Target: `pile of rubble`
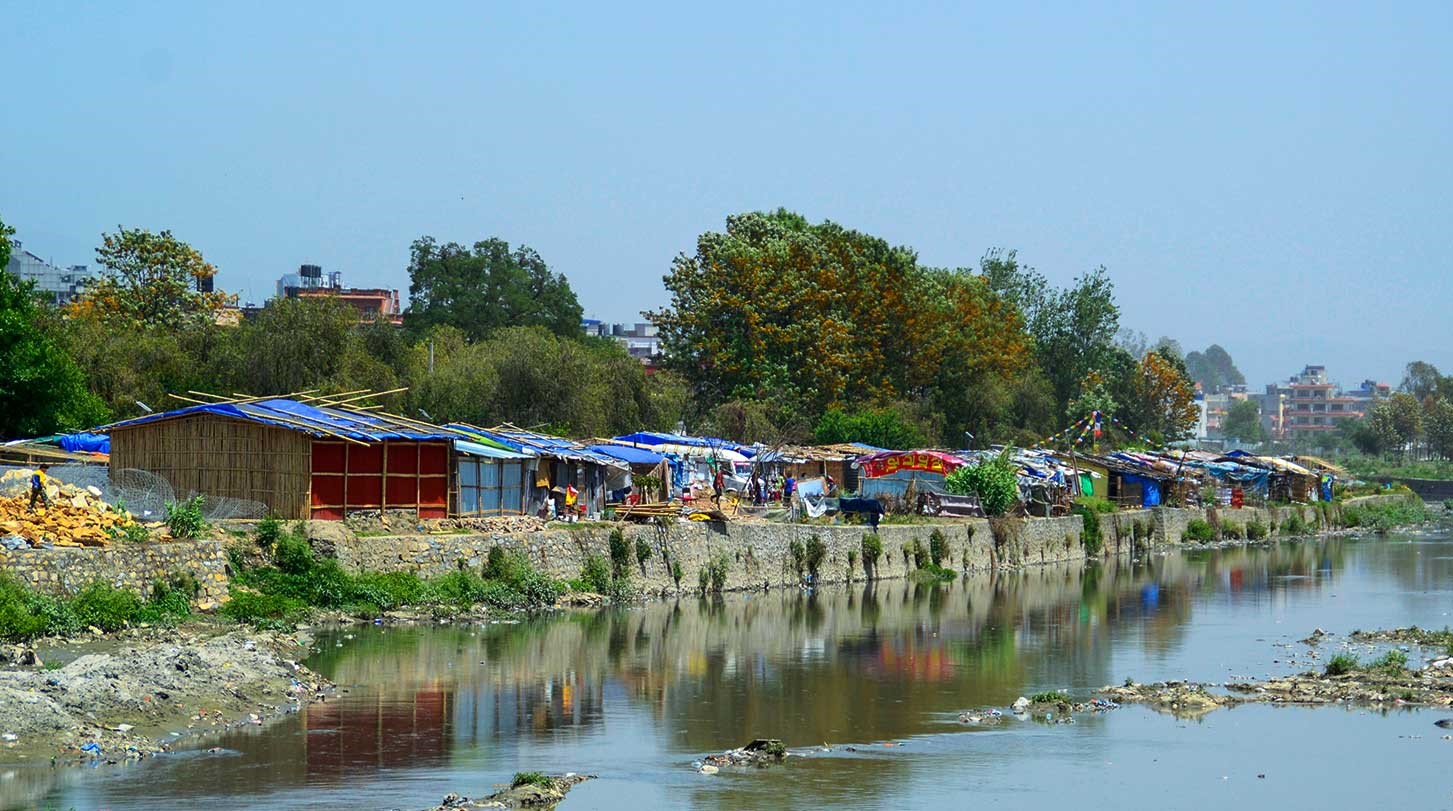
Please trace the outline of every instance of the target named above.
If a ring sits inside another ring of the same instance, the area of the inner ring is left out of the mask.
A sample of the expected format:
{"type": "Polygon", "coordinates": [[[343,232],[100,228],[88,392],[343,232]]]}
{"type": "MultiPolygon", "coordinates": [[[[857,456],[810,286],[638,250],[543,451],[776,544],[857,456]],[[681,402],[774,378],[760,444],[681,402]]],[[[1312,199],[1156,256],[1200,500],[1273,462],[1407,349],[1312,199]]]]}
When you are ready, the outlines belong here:
{"type": "Polygon", "coordinates": [[[38,502],[31,510],[27,487],[16,487],[16,479],[28,480],[29,471],[15,471],[0,479],[0,546],[11,549],[50,545],[59,547],[104,546],[138,524],[128,512],[102,501],[100,490],[94,487],[78,488],[53,482],[46,489],[49,503],[38,502]]]}

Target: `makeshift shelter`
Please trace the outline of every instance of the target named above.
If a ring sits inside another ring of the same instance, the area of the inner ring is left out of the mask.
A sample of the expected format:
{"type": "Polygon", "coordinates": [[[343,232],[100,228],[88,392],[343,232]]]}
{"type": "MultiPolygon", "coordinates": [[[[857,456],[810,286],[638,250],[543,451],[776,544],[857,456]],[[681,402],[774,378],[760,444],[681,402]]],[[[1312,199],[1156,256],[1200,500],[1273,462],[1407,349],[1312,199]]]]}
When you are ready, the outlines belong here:
{"type": "Polygon", "coordinates": [[[455,427],[463,428],[504,445],[510,449],[536,458],[531,480],[526,482],[526,512],[544,517],[573,515],[598,516],[604,512],[608,491],[622,489],[629,484],[629,465],[623,461],[591,449],[586,445],[569,439],[536,433],[508,424],[486,429],[458,423],[455,427]]]}
{"type": "Polygon", "coordinates": [[[851,464],[864,476],[859,487],[859,495],[865,497],[904,497],[911,493],[945,493],[944,476],[967,463],[964,459],[946,451],[924,449],[907,451],[881,451],[861,456],[851,464]]]}
{"type": "Polygon", "coordinates": [[[459,433],[425,422],[337,405],[322,405],[280,397],[224,400],[136,418],[104,427],[111,437],[111,478],[128,469],[142,470],[164,478],[179,496],[192,493],[257,502],[274,514],[291,519],[338,519],[359,510],[408,510],[423,518],[446,517],[450,512],[450,493],[453,476],[452,453],[459,433]]]}
{"type": "MultiPolygon", "coordinates": [[[[643,492],[637,481],[638,477],[647,477],[661,482],[663,488],[669,485],[671,478],[671,469],[667,455],[642,448],[610,443],[599,443],[588,446],[590,450],[616,459],[628,465],[632,479],[630,483],[630,495],[636,503],[651,503],[659,500],[665,495],[662,491],[643,492]]],[[[624,488],[608,494],[608,500],[613,503],[626,500],[624,488]]]]}

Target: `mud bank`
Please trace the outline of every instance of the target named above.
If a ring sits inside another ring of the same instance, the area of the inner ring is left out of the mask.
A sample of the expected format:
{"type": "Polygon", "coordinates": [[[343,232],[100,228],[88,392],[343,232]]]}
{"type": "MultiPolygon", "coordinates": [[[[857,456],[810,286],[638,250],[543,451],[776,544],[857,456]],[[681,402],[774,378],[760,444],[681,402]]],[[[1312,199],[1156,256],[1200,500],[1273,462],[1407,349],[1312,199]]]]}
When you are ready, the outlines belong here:
{"type": "Polygon", "coordinates": [[[213,635],[178,630],[139,642],[111,641],[111,651],[86,653],[56,669],[30,667],[0,670],[0,762],[22,762],[48,759],[57,764],[122,761],[144,758],[237,726],[256,724],[293,712],[305,704],[326,697],[332,684],[295,661],[306,654],[306,637],[239,630],[213,635]]]}

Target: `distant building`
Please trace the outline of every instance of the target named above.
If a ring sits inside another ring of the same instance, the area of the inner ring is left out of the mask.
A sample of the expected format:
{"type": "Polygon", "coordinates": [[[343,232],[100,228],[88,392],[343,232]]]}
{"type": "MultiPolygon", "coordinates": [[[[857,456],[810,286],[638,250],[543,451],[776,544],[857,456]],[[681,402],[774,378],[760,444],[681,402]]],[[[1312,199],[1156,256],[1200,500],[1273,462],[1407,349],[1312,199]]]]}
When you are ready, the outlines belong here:
{"type": "Polygon", "coordinates": [[[43,295],[53,304],[58,306],[66,304],[76,298],[91,279],[93,274],[85,265],[76,265],[65,268],[55,265],[24,249],[20,241],[11,239],[12,254],[4,271],[23,281],[34,281],[37,291],[43,295]]]}
{"type": "Polygon", "coordinates": [[[361,322],[372,322],[382,317],[394,325],[402,325],[402,310],[397,289],[375,288],[351,288],[343,286],[340,271],[329,271],[325,277],[322,268],[317,265],[305,264],[300,266],[298,272],[286,274],[277,281],[277,298],[296,298],[334,296],[356,309],[361,322]]]}
{"type": "Polygon", "coordinates": [[[630,324],[615,323],[610,324],[597,319],[583,319],[581,326],[587,336],[613,338],[622,344],[631,356],[637,358],[653,372],[661,353],[660,339],[657,327],[653,324],[645,322],[630,324]]]}
{"type": "Polygon", "coordinates": [[[1204,416],[1204,432],[1200,438],[1221,438],[1226,418],[1232,405],[1239,401],[1251,399],[1244,384],[1222,386],[1215,392],[1202,395],[1204,416]]]}
{"type": "Polygon", "coordinates": [[[1269,384],[1262,398],[1263,414],[1273,435],[1287,439],[1311,438],[1334,431],[1347,422],[1361,419],[1376,400],[1390,393],[1390,386],[1367,380],[1356,391],[1344,392],[1328,378],[1325,366],[1310,364],[1284,384],[1269,384]]]}

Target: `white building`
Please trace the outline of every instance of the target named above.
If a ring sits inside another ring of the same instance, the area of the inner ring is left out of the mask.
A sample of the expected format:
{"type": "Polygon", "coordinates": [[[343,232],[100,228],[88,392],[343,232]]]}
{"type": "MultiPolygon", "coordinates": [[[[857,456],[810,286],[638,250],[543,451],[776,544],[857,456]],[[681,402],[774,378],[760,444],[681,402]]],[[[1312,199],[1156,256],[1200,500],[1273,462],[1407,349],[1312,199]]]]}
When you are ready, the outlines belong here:
{"type": "Polygon", "coordinates": [[[24,249],[20,241],[12,239],[10,243],[13,252],[4,271],[23,281],[35,282],[36,291],[47,297],[53,305],[63,305],[76,298],[91,278],[92,274],[85,264],[63,268],[53,264],[24,249]]]}

